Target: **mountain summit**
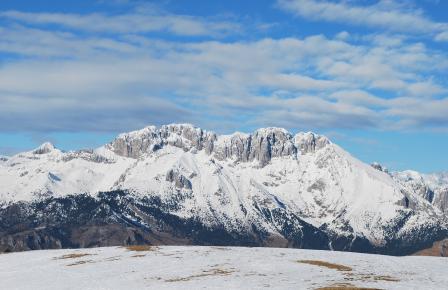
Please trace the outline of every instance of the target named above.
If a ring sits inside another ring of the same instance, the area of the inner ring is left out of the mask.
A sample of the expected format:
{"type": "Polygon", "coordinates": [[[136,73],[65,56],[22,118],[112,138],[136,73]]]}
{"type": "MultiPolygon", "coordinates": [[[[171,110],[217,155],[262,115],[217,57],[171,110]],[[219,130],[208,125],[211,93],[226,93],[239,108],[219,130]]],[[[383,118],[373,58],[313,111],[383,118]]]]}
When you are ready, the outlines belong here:
{"type": "MultiPolygon", "coordinates": [[[[62,152],[47,143],[33,151],[15,155],[0,164],[0,250],[7,251],[44,248],[83,247],[145,243],[156,244],[195,244],[273,246],[341,250],[395,254],[407,254],[431,245],[435,241],[448,236],[445,203],[434,203],[427,194],[403,181],[402,175],[387,172],[361,162],[323,136],[311,132],[292,134],[281,128],[261,128],[251,134],[237,133],[229,135],[218,135],[187,124],[172,124],[159,127],[150,126],[138,131],[121,134],[112,142],[94,150],[62,152]]],[[[443,201],[448,192],[441,189],[437,191],[443,201]]]]}
{"type": "Polygon", "coordinates": [[[55,148],[53,144],[49,142],[46,142],[44,143],[34,150],[33,151],[34,154],[45,154],[49,153],[54,150],[55,150],[55,148]]]}
{"type": "Polygon", "coordinates": [[[289,132],[282,128],[262,128],[257,130],[252,134],[235,133],[230,135],[225,135],[219,136],[212,132],[208,132],[189,124],[170,124],[162,127],[158,129],[152,125],[141,130],[119,135],[107,148],[121,156],[135,158],[161,149],[165,146],[172,146],[180,148],[185,151],[196,150],[204,150],[208,154],[214,154],[219,160],[232,159],[236,162],[246,162],[256,160],[263,166],[270,162],[271,158],[282,157],[290,157],[296,159],[298,154],[305,154],[321,148],[330,143],[326,137],[320,136],[313,133],[299,133],[293,137],[289,132]]]}

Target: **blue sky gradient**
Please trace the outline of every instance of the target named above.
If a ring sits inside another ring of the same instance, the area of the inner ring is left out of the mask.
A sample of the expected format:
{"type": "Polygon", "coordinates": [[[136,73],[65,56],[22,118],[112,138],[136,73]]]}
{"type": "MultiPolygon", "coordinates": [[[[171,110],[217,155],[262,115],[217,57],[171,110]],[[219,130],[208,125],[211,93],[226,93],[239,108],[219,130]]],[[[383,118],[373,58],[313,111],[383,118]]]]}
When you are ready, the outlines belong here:
{"type": "Polygon", "coordinates": [[[324,134],[364,162],[378,161],[393,170],[415,169],[423,172],[448,171],[448,73],[448,1],[427,0],[417,1],[374,0],[344,1],[291,0],[217,1],[196,0],[188,1],[48,1],[2,0],[0,4],[0,154],[9,155],[31,149],[48,140],[65,150],[97,147],[113,139],[116,134],[150,125],[185,122],[219,133],[248,132],[260,127],[274,126],[283,127],[294,133],[298,131],[313,131],[324,134]]]}

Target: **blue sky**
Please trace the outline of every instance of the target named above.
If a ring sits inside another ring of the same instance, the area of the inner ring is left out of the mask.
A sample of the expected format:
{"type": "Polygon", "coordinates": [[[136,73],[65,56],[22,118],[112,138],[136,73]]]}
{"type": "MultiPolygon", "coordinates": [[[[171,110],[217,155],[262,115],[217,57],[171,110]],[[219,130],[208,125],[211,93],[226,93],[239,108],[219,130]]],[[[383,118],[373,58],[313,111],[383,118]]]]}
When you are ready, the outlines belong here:
{"type": "Polygon", "coordinates": [[[259,127],[276,126],[286,128],[292,132],[313,131],[324,134],[365,162],[377,161],[394,170],[413,169],[425,172],[448,170],[448,54],[448,1],[426,0],[417,1],[373,0],[320,1],[316,0],[190,1],[134,1],[128,0],[104,1],[49,1],[1,0],[0,5],[0,154],[8,155],[31,149],[48,140],[64,150],[96,147],[110,141],[117,133],[138,129],[151,124],[158,125],[177,122],[188,122],[218,133],[249,132],[259,127]]]}

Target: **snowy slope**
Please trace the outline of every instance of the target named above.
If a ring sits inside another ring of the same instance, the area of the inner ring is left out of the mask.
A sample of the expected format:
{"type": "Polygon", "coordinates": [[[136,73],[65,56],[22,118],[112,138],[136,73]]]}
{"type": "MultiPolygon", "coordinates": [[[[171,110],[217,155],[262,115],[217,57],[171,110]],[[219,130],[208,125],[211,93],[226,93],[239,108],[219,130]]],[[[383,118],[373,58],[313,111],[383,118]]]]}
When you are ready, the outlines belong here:
{"type": "Polygon", "coordinates": [[[76,250],[51,250],[4,254],[0,255],[0,280],[4,289],[131,289],[310,289],[332,286],[352,286],[382,289],[447,289],[448,281],[448,272],[445,258],[423,257],[397,257],[338,252],[289,249],[261,248],[188,247],[158,247],[145,251],[134,251],[123,248],[100,248],[76,250]],[[311,264],[324,262],[334,264],[335,268],[311,264]]]}
{"type": "Polygon", "coordinates": [[[98,150],[101,154],[91,151],[84,151],[64,153],[54,147],[49,143],[45,143],[33,151],[21,153],[9,158],[6,162],[0,164],[0,200],[6,202],[21,201],[28,201],[39,197],[56,196],[64,196],[69,194],[88,193],[92,193],[108,190],[119,177],[121,173],[132,164],[134,160],[118,156],[114,154],[109,154],[113,159],[107,159],[107,152],[104,150],[98,150]]]}
{"type": "Polygon", "coordinates": [[[9,158],[8,156],[0,155],[0,163],[6,162],[9,158]]]}
{"type": "MultiPolygon", "coordinates": [[[[32,151],[15,155],[0,164],[0,201],[6,205],[21,201],[33,201],[85,193],[94,197],[99,192],[117,191],[128,192],[136,200],[156,199],[168,213],[184,220],[197,220],[205,227],[222,229],[230,233],[250,233],[256,228],[258,237],[260,232],[272,239],[288,240],[275,245],[303,247],[307,233],[322,232],[329,236],[329,248],[361,251],[366,250],[365,242],[370,243],[370,251],[405,241],[409,244],[428,243],[433,239],[442,237],[446,231],[446,216],[426,198],[405,183],[358,160],[325,137],[310,132],[293,135],[282,128],[261,128],[251,134],[237,133],[219,136],[188,124],[171,124],[159,128],[152,126],[133,132],[121,134],[112,142],[97,149],[63,153],[48,142],[32,151]]],[[[133,219],[132,223],[147,224],[138,212],[132,210],[124,217],[133,219]]],[[[123,214],[121,207],[112,214],[123,214]]]]}

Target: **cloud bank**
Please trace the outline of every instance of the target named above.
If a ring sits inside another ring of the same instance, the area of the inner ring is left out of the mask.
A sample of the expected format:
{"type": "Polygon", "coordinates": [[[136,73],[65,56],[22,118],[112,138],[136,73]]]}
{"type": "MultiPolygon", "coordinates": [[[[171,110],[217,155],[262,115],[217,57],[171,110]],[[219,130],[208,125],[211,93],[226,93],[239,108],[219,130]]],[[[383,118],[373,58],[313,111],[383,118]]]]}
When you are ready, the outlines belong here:
{"type": "Polygon", "coordinates": [[[309,0],[278,0],[279,7],[298,16],[314,20],[321,20],[340,23],[364,26],[376,29],[381,29],[396,32],[401,32],[415,34],[429,34],[438,41],[448,41],[448,23],[434,21],[424,15],[422,11],[413,7],[408,6],[411,2],[406,3],[404,2],[399,3],[391,0],[382,0],[370,5],[364,5],[352,4],[356,1],[343,1],[337,2],[309,0]]]}
{"type": "MultiPolygon", "coordinates": [[[[378,129],[382,130],[443,129],[448,125],[448,102],[446,85],[440,76],[446,74],[448,67],[446,52],[428,48],[424,43],[389,33],[365,35],[357,38],[344,31],[333,37],[318,34],[305,37],[260,38],[249,40],[233,38],[246,32],[237,20],[220,21],[213,19],[141,10],[116,15],[98,14],[79,15],[56,13],[36,13],[13,11],[0,12],[0,52],[8,56],[0,65],[0,131],[121,131],[144,126],[150,123],[191,122],[204,127],[224,131],[263,126],[279,126],[304,129],[378,129]],[[153,33],[165,33],[164,38],[153,33]]],[[[323,1],[282,1],[278,3],[283,8],[304,17],[311,17],[328,21],[338,21],[343,18],[358,25],[383,25],[387,29],[406,33],[410,22],[420,24],[419,33],[431,32],[440,41],[444,40],[445,24],[433,22],[416,12],[409,12],[400,6],[387,12],[383,7],[384,3],[362,7],[323,1]]]]}

